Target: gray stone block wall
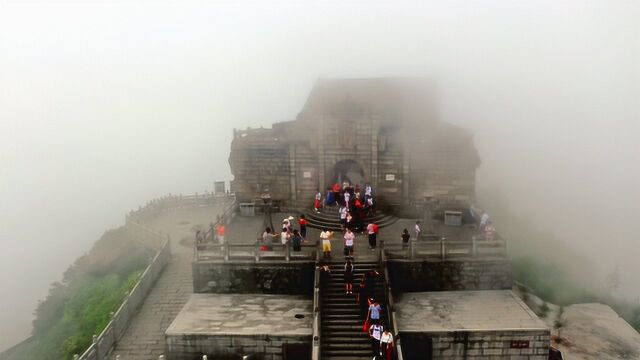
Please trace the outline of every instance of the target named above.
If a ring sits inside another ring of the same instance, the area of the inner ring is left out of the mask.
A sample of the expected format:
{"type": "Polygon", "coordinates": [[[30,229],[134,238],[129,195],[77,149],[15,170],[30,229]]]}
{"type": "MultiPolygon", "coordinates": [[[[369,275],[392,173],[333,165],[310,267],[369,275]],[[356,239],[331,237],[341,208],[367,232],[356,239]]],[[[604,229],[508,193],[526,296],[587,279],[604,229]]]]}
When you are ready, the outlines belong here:
{"type": "Polygon", "coordinates": [[[243,355],[254,355],[251,359],[276,360],[293,358],[303,360],[310,358],[312,337],[295,335],[284,336],[275,334],[271,335],[202,335],[196,334],[192,335],[166,336],[167,360],[183,360],[202,359],[202,355],[207,355],[209,359],[232,360],[237,360],[243,355]]]}
{"type": "Polygon", "coordinates": [[[429,260],[425,261],[421,260],[389,260],[388,267],[394,292],[451,291],[456,290],[504,290],[512,288],[512,275],[511,262],[507,259],[484,260],[480,259],[471,259],[467,260],[451,260],[439,261],[429,260]]]}
{"type": "Polygon", "coordinates": [[[492,331],[447,332],[439,333],[401,333],[402,344],[404,359],[408,360],[439,359],[457,360],[468,359],[507,359],[544,360],[548,359],[550,340],[549,330],[524,330],[510,331],[506,330],[492,331]]]}
{"type": "MultiPolygon", "coordinates": [[[[403,112],[404,101],[394,103],[395,95],[378,99],[366,89],[358,87],[344,93],[345,98],[338,101],[335,97],[353,84],[353,80],[341,80],[321,91],[326,95],[319,95],[317,87],[313,89],[306,104],[316,104],[305,107],[296,120],[274,124],[272,129],[248,129],[235,132],[229,160],[234,178],[232,189],[240,201],[259,199],[261,193],[268,188],[272,198],[288,205],[310,206],[316,190],[322,191],[334,181],[335,167],[340,161],[351,160],[358,164],[366,183],[372,184],[379,205],[405,205],[422,200],[428,193],[438,201],[433,205],[436,212],[466,208],[475,201],[475,172],[480,163],[471,134],[458,127],[432,120],[426,112],[409,116],[403,112]],[[423,117],[424,121],[416,122],[416,115],[423,117]],[[388,105],[381,106],[380,100],[388,105]]],[[[372,87],[384,87],[390,95],[395,94],[394,86],[388,86],[375,79],[370,79],[372,87]]]]}
{"type": "Polygon", "coordinates": [[[314,262],[305,262],[269,264],[263,263],[249,263],[193,262],[193,283],[195,293],[253,293],[274,294],[311,295],[313,290],[313,282],[315,267],[314,262]]]}

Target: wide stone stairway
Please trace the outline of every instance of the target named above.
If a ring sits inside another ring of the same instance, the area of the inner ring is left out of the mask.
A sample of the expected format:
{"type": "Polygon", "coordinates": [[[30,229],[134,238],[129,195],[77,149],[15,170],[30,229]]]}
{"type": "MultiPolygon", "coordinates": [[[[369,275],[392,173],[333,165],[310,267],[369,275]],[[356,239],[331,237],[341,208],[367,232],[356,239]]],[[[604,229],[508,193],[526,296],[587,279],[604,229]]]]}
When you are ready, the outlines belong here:
{"type": "MultiPolygon", "coordinates": [[[[350,360],[365,359],[369,360],[373,357],[371,342],[368,333],[363,332],[364,317],[361,317],[359,304],[356,300],[362,275],[372,270],[378,270],[378,262],[354,262],[354,294],[346,294],[344,280],[344,264],[335,262],[330,264],[331,273],[321,284],[322,321],[321,325],[322,343],[321,347],[322,359],[333,359],[350,360]]],[[[383,326],[387,326],[385,319],[385,299],[381,276],[376,276],[374,298],[378,301],[383,309],[380,316],[383,326]]]]}
{"type": "MultiPolygon", "coordinates": [[[[308,226],[317,229],[327,229],[333,231],[338,231],[342,230],[342,226],[340,222],[340,217],[338,211],[338,207],[321,208],[320,212],[308,211],[305,214],[308,221],[308,226]]],[[[381,228],[388,226],[396,222],[398,219],[394,216],[385,214],[381,212],[377,212],[376,214],[369,216],[365,216],[362,223],[365,228],[367,224],[372,222],[376,223],[381,228]]]]}

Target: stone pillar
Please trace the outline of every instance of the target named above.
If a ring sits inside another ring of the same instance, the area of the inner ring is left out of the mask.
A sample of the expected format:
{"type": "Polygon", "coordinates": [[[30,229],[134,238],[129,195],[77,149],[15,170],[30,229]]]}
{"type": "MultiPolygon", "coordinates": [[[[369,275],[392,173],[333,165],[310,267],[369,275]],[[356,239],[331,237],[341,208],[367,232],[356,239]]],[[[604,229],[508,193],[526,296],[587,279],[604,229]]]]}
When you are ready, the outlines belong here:
{"type": "Polygon", "coordinates": [[[320,130],[318,136],[318,171],[318,188],[323,189],[326,184],[325,173],[326,169],[325,148],[325,122],[325,118],[323,114],[322,117],[319,121],[320,125],[320,130]]]}
{"type": "Polygon", "coordinates": [[[369,182],[374,189],[378,189],[378,174],[379,176],[378,168],[379,130],[375,116],[370,115],[371,137],[372,135],[371,148],[371,164],[370,177],[369,182]]]}
{"type": "Polygon", "coordinates": [[[401,179],[402,183],[401,185],[402,187],[401,195],[403,200],[403,203],[408,204],[410,197],[409,191],[410,179],[409,181],[410,167],[409,165],[410,161],[410,155],[408,147],[407,148],[406,143],[403,147],[402,173],[401,179]]]}
{"type": "Polygon", "coordinates": [[[296,172],[297,168],[296,159],[296,148],[295,144],[289,146],[289,169],[290,175],[289,173],[290,183],[290,196],[291,204],[296,204],[297,198],[297,188],[296,184],[297,180],[296,172]]]}

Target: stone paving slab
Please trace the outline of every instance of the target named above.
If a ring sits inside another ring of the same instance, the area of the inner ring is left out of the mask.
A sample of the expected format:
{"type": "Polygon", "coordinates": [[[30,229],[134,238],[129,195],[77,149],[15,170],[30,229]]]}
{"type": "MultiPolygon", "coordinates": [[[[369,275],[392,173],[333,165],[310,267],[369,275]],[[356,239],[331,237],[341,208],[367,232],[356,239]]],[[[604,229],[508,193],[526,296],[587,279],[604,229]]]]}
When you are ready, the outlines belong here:
{"type": "Polygon", "coordinates": [[[276,334],[280,336],[285,335],[312,335],[312,314],[313,302],[305,297],[288,295],[234,294],[193,294],[173,322],[166,331],[166,336],[195,335],[261,335],[276,334]]]}
{"type": "Polygon", "coordinates": [[[398,295],[396,299],[396,308],[398,331],[403,332],[437,332],[470,331],[517,330],[540,330],[549,328],[510,290],[501,290],[497,291],[455,291],[406,293],[398,295]]]}

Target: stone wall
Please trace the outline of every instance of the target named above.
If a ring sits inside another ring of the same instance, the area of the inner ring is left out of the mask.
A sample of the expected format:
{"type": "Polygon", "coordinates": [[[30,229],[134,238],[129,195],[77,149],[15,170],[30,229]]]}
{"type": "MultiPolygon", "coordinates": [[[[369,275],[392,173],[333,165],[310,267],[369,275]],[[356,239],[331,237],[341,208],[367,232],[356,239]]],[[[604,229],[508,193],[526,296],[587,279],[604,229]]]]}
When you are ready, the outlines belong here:
{"type": "Polygon", "coordinates": [[[475,172],[480,163],[471,134],[458,127],[431,119],[430,109],[422,107],[421,111],[409,114],[407,106],[418,98],[410,94],[407,99],[400,99],[411,92],[401,91],[387,80],[379,79],[364,80],[336,80],[314,87],[303,110],[295,120],[274,124],[272,129],[248,129],[234,132],[229,161],[234,179],[231,186],[240,202],[257,199],[265,189],[269,189],[272,199],[282,201],[287,205],[310,206],[315,192],[324,189],[335,181],[335,167],[340,161],[352,161],[358,165],[364,178],[361,182],[372,184],[379,204],[399,206],[422,201],[427,194],[435,199],[434,209],[437,213],[447,209],[463,209],[473,203],[475,196],[475,172]],[[371,92],[372,87],[381,91],[371,92]]]}
{"type": "Polygon", "coordinates": [[[254,293],[300,295],[311,295],[313,291],[313,283],[315,267],[314,262],[281,263],[274,264],[264,263],[216,262],[193,262],[193,283],[195,293],[254,293]]]}
{"type": "Polygon", "coordinates": [[[268,190],[273,199],[288,199],[290,195],[289,145],[285,141],[281,141],[271,129],[257,129],[250,132],[245,132],[246,136],[235,137],[233,141],[229,161],[235,178],[231,185],[231,191],[235,192],[238,202],[244,202],[259,199],[262,193],[268,190]]]}
{"type": "Polygon", "coordinates": [[[444,359],[452,360],[463,359],[513,359],[544,360],[548,359],[550,339],[549,330],[539,329],[541,330],[526,330],[510,331],[506,330],[494,331],[476,331],[429,333],[421,333],[415,332],[401,333],[403,355],[405,360],[444,359]]]}
{"type": "Polygon", "coordinates": [[[274,360],[287,359],[310,359],[312,336],[288,335],[229,335],[181,335],[171,336],[167,335],[166,340],[167,358],[173,360],[202,359],[202,355],[206,354],[209,359],[232,360],[237,360],[243,355],[253,355],[252,359],[274,360]]]}
{"type": "Polygon", "coordinates": [[[455,290],[504,290],[512,288],[512,275],[511,264],[508,259],[485,260],[481,259],[469,259],[467,260],[447,260],[443,261],[431,260],[388,260],[388,268],[391,282],[394,292],[450,291],[455,290]]]}

